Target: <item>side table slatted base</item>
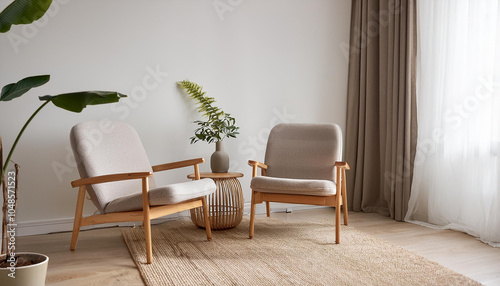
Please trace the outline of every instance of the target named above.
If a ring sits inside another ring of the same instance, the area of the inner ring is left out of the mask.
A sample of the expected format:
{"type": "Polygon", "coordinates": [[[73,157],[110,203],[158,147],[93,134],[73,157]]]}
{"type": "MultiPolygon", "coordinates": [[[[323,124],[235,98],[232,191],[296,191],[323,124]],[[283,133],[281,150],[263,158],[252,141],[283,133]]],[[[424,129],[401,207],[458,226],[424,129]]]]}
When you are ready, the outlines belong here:
{"type": "MultiPolygon", "coordinates": [[[[213,178],[217,188],[215,192],[207,196],[207,204],[209,208],[211,228],[214,230],[219,230],[233,228],[237,226],[242,220],[244,206],[244,202],[241,185],[239,181],[236,177],[229,177],[225,178],[213,178]]],[[[202,208],[191,209],[191,219],[194,224],[203,229],[205,225],[202,208]]]]}

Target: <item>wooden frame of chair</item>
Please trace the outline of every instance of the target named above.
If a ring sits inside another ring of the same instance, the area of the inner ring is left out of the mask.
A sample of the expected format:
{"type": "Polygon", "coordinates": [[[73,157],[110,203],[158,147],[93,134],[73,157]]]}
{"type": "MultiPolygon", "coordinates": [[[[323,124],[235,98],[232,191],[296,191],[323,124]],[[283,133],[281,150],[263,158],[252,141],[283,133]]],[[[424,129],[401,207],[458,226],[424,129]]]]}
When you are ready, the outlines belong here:
{"type": "MultiPolygon", "coordinates": [[[[341,205],[343,205],[344,225],[348,225],[347,197],[346,194],[346,173],[345,171],[350,169],[349,165],[345,162],[337,161],[339,162],[335,162],[336,172],[336,195],[320,196],[301,195],[291,194],[273,193],[261,192],[252,190],[251,207],[250,222],[249,237],[252,238],[254,236],[255,212],[256,205],[266,201],[266,209],[267,217],[270,217],[270,202],[272,202],[318,205],[323,206],[330,206],[335,207],[335,222],[336,244],[340,244],[340,227],[341,205]]],[[[252,168],[252,178],[258,176],[258,168],[261,168],[261,175],[265,177],[268,166],[265,164],[257,161],[249,160],[248,163],[252,168]]]]}
{"type": "Polygon", "coordinates": [[[148,177],[152,176],[154,172],[162,171],[191,166],[194,166],[195,180],[200,180],[199,164],[205,162],[205,158],[199,158],[188,160],[152,166],[153,172],[143,172],[115,174],[84,178],[71,182],[72,187],[79,187],[77,203],[70,250],[75,251],[80,228],[84,226],[107,223],[142,221],[145,234],[147,258],[147,263],[152,264],[151,219],[160,217],[186,210],[202,207],[204,213],[207,239],[211,241],[211,233],[210,222],[207,204],[205,196],[174,204],[162,206],[150,206],[148,192],[149,192],[148,177]],[[120,181],[134,179],[142,179],[142,192],[143,210],[92,215],[87,217],[83,217],[83,211],[86,189],[86,185],[120,181]]]}

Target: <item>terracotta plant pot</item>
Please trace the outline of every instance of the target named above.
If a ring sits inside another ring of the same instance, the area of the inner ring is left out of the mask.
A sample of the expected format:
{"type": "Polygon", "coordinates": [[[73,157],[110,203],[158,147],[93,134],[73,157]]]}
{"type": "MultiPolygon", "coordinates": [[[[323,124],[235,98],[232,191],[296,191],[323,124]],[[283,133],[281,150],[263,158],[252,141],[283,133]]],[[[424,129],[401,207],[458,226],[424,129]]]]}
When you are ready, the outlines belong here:
{"type": "Polygon", "coordinates": [[[223,142],[218,141],[220,142],[216,142],[216,150],[211,156],[210,163],[211,169],[213,173],[227,173],[229,169],[229,157],[227,153],[225,152],[223,142]]]}
{"type": "MultiPolygon", "coordinates": [[[[49,257],[45,255],[36,253],[22,252],[24,253],[16,253],[16,256],[23,258],[28,261],[33,261],[34,263],[30,265],[12,268],[0,268],[0,285],[5,286],[41,286],[45,285],[49,257]]],[[[0,260],[4,260],[6,255],[0,256],[0,260]]]]}

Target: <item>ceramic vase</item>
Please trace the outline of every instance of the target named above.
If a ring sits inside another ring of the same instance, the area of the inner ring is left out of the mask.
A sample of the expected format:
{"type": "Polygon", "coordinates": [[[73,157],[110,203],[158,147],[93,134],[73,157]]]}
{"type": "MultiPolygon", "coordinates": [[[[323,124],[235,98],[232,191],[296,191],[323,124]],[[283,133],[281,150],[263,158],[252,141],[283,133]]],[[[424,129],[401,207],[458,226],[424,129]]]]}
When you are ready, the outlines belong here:
{"type": "Polygon", "coordinates": [[[220,142],[216,142],[216,150],[211,156],[210,163],[211,169],[213,173],[227,173],[229,169],[229,157],[227,153],[225,152],[223,142],[218,141],[220,142]]]}

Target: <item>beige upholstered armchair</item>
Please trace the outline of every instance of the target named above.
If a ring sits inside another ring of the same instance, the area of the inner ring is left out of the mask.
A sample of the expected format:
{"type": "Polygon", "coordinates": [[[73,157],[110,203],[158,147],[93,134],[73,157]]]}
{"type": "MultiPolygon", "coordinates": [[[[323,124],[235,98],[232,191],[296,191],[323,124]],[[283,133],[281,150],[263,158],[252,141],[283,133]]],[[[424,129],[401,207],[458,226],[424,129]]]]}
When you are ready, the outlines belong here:
{"type": "Polygon", "coordinates": [[[111,122],[110,126],[106,126],[106,132],[101,131],[102,126],[97,122],[84,122],[73,127],[70,134],[71,144],[81,178],[71,183],[73,187],[79,187],[78,197],[73,232],[70,249],[75,251],[80,227],[97,224],[136,221],[142,221],[146,239],[147,263],[152,263],[151,227],[150,220],[174,213],[199,207],[203,207],[207,239],[211,239],[210,223],[206,201],[206,195],[214,192],[216,188],[215,183],[209,179],[200,180],[198,164],[205,162],[202,158],[151,166],[138,134],[131,126],[122,122],[111,122]],[[153,172],[193,166],[196,180],[159,187],[156,187],[153,172]],[[82,217],[86,190],[100,213],[92,216],[82,217]]]}
{"type": "Polygon", "coordinates": [[[336,244],[340,243],[340,209],[343,204],[344,224],[348,225],[348,220],[346,192],[346,179],[345,170],[350,168],[347,163],[341,161],[342,153],[342,136],[340,127],[335,124],[278,124],[271,130],[268,140],[265,156],[265,163],[250,160],[249,165],[253,167],[251,185],[252,193],[249,238],[254,237],[255,205],[266,201],[267,216],[270,217],[270,202],[274,202],[332,206],[336,208],[335,224],[336,228],[336,244]],[[257,175],[258,168],[260,168],[262,177],[257,175]]]}

